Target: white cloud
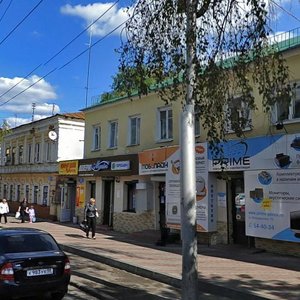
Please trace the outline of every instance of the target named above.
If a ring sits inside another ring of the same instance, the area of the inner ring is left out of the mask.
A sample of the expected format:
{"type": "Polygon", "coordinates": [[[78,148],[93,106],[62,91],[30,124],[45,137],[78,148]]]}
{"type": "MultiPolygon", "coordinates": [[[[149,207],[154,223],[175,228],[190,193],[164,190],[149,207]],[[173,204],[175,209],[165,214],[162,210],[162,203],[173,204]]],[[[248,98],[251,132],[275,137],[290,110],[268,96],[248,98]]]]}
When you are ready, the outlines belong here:
{"type": "Polygon", "coordinates": [[[36,75],[34,75],[26,79],[19,77],[10,78],[0,77],[0,93],[1,97],[0,104],[0,111],[11,112],[16,116],[7,119],[12,127],[16,122],[18,125],[32,121],[26,118],[18,117],[20,115],[28,114],[32,115],[32,104],[35,103],[35,115],[40,118],[49,116],[53,113],[59,113],[59,107],[48,102],[57,98],[54,88],[50,83],[41,78],[36,75]],[[29,87],[37,81],[41,80],[31,87],[29,87]],[[11,91],[7,92],[11,87],[11,91]],[[21,95],[15,96],[20,93],[21,95]],[[27,91],[26,88],[30,88],[27,91]]]}
{"type": "MultiPolygon", "coordinates": [[[[115,28],[128,19],[126,8],[118,8],[117,5],[113,6],[107,13],[105,13],[114,3],[92,3],[94,4],[82,5],[77,5],[73,6],[68,4],[60,8],[62,13],[66,15],[74,16],[82,18],[85,22],[85,27],[91,24],[103,14],[104,14],[92,27],[93,35],[101,36],[105,35],[115,28]]],[[[122,28],[120,28],[113,33],[115,34],[119,34],[122,28]]]]}

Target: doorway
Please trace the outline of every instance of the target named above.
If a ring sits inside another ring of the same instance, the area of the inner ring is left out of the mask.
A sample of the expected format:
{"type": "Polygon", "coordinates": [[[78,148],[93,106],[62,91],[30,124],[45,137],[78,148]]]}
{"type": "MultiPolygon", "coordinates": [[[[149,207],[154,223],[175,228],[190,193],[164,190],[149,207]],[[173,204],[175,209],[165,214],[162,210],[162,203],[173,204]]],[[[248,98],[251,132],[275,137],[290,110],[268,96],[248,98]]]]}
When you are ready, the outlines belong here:
{"type": "Polygon", "coordinates": [[[103,186],[104,190],[103,195],[104,195],[103,216],[103,225],[106,225],[111,227],[113,226],[113,222],[114,198],[114,180],[103,180],[103,186]]]}
{"type": "Polygon", "coordinates": [[[159,208],[159,221],[161,237],[162,238],[158,241],[158,245],[163,245],[163,247],[166,243],[168,238],[168,230],[166,222],[166,206],[165,187],[165,182],[159,182],[158,186],[159,208]]]}
{"type": "Polygon", "coordinates": [[[232,233],[233,241],[235,244],[248,245],[248,239],[245,232],[245,205],[244,182],[244,178],[242,173],[238,176],[231,177],[230,186],[231,195],[230,196],[232,203],[231,207],[232,209],[232,217],[233,231],[232,233]]]}

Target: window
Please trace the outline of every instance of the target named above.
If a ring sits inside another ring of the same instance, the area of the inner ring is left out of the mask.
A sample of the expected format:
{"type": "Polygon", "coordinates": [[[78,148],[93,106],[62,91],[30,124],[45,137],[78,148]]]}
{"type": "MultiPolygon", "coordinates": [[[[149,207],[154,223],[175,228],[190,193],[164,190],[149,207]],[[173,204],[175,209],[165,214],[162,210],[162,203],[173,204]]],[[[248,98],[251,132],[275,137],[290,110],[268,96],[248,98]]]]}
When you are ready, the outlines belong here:
{"type": "Polygon", "coordinates": [[[38,203],[38,197],[39,187],[35,185],[34,187],[33,196],[33,203],[36,204],[38,203]]]}
{"type": "Polygon", "coordinates": [[[18,203],[21,199],[21,186],[19,185],[17,185],[16,190],[16,201],[18,201],[18,203]]]}
{"type": "Polygon", "coordinates": [[[13,196],[14,188],[14,187],[11,183],[10,188],[9,194],[9,198],[12,202],[14,199],[14,194],[13,196]]]}
{"type": "Polygon", "coordinates": [[[134,182],[127,182],[127,211],[130,212],[136,212],[136,183],[134,182]]]}
{"type": "Polygon", "coordinates": [[[16,147],[12,147],[12,153],[11,160],[11,164],[14,165],[16,164],[16,147]]]}
{"type": "Polygon", "coordinates": [[[297,119],[300,118],[300,84],[297,84],[292,90],[292,95],[290,100],[290,105],[281,103],[277,103],[274,108],[274,116],[275,118],[274,122],[280,122],[284,121],[297,119]]]}
{"type": "Polygon", "coordinates": [[[7,184],[4,184],[3,187],[3,198],[6,198],[7,200],[8,188],[7,184]]]}
{"type": "Polygon", "coordinates": [[[227,110],[227,131],[230,132],[237,130],[241,128],[243,130],[250,130],[251,128],[252,123],[251,116],[251,110],[243,99],[242,97],[233,97],[229,102],[227,110]]]}
{"type": "Polygon", "coordinates": [[[165,108],[160,108],[158,111],[158,139],[161,140],[165,140],[172,139],[173,137],[173,123],[172,118],[173,120],[172,113],[172,109],[169,107],[163,107],[165,108]]]}
{"type": "Polygon", "coordinates": [[[27,162],[30,163],[32,162],[32,144],[28,144],[27,148],[28,146],[27,158],[27,162]]]}
{"type": "Polygon", "coordinates": [[[110,121],[109,124],[109,148],[115,148],[117,147],[118,137],[118,122],[116,121],[110,121]]]}
{"type": "Polygon", "coordinates": [[[18,156],[19,164],[22,164],[23,162],[23,152],[24,148],[23,145],[20,145],[18,150],[19,150],[18,156]]]}
{"type": "Polygon", "coordinates": [[[45,206],[47,206],[48,202],[48,194],[49,194],[48,192],[49,188],[48,186],[44,186],[43,189],[43,198],[42,202],[43,200],[42,204],[45,206]]]}
{"type": "Polygon", "coordinates": [[[36,143],[35,146],[35,160],[33,161],[37,162],[40,162],[40,143],[36,143]]]}
{"type": "Polygon", "coordinates": [[[30,189],[29,185],[26,185],[25,188],[25,197],[28,201],[29,199],[29,195],[30,189]]]}
{"type": "Polygon", "coordinates": [[[46,142],[45,145],[45,160],[46,162],[50,162],[52,158],[51,155],[53,147],[52,148],[53,143],[51,142],[46,142]]]}
{"type": "Polygon", "coordinates": [[[101,127],[99,125],[95,125],[94,127],[93,125],[93,141],[92,150],[99,150],[101,146],[101,127]]]}
{"type": "Polygon", "coordinates": [[[11,162],[11,148],[9,147],[7,147],[5,153],[5,164],[10,164],[11,162]]]}
{"type": "Polygon", "coordinates": [[[129,117],[129,131],[128,129],[129,135],[129,145],[139,145],[140,143],[140,124],[141,120],[139,116],[131,116],[133,117],[129,117]]]}

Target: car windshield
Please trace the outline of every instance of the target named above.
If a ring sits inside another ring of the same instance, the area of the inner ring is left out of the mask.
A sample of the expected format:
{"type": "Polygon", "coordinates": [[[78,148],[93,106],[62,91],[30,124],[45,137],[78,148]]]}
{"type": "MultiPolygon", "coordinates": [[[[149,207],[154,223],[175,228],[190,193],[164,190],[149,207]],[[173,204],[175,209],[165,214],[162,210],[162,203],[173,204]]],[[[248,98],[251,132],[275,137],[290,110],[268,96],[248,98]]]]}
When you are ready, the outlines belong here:
{"type": "Polygon", "coordinates": [[[44,234],[29,234],[15,234],[8,236],[0,236],[0,254],[11,253],[29,252],[50,251],[58,251],[59,249],[58,245],[50,235],[44,234]]]}

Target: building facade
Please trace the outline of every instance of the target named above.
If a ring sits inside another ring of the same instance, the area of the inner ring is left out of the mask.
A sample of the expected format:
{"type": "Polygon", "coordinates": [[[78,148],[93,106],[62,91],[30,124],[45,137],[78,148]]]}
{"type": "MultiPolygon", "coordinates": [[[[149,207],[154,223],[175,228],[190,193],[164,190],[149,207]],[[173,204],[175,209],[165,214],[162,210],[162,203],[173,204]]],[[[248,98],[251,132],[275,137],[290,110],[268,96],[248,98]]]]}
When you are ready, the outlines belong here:
{"type": "Polygon", "coordinates": [[[8,199],[12,212],[17,210],[20,201],[25,198],[35,206],[38,218],[48,218],[63,221],[70,221],[74,211],[73,211],[76,194],[76,182],[70,183],[58,182],[59,166],[59,161],[69,159],[79,159],[83,157],[84,132],[84,114],[80,111],[79,113],[59,114],[13,128],[7,135],[5,135],[1,144],[1,161],[0,172],[1,176],[0,193],[1,197],[8,199]],[[71,186],[73,186],[73,193],[71,186]]]}
{"type": "MultiPolygon", "coordinates": [[[[299,219],[300,205],[298,188],[300,169],[299,143],[300,129],[300,39],[293,39],[285,42],[281,49],[289,67],[291,83],[294,87],[289,107],[274,106],[271,112],[266,114],[257,89],[254,85],[252,92],[258,109],[251,111],[243,104],[243,100],[236,95],[234,109],[244,116],[248,117],[250,126],[245,128],[243,139],[237,139],[228,124],[226,148],[222,160],[210,153],[206,143],[206,133],[195,120],[197,209],[198,233],[199,241],[211,244],[224,243],[235,243],[279,252],[299,255],[299,219]],[[273,178],[267,185],[261,177],[273,178]]],[[[147,229],[159,229],[165,225],[175,231],[180,231],[180,186],[178,177],[180,172],[179,141],[179,130],[181,106],[180,99],[166,106],[154,93],[147,96],[117,99],[97,103],[83,110],[86,116],[84,158],[93,163],[79,162],[78,188],[82,191],[81,203],[85,203],[87,198],[95,196],[102,215],[99,222],[111,226],[117,231],[129,232],[147,229]],[[112,168],[114,162],[127,164],[129,155],[138,155],[138,169],[122,175],[112,168]],[[92,171],[94,165],[100,167],[106,164],[107,170],[92,171]]],[[[83,207],[77,206],[76,213],[82,216],[83,207]]]]}

